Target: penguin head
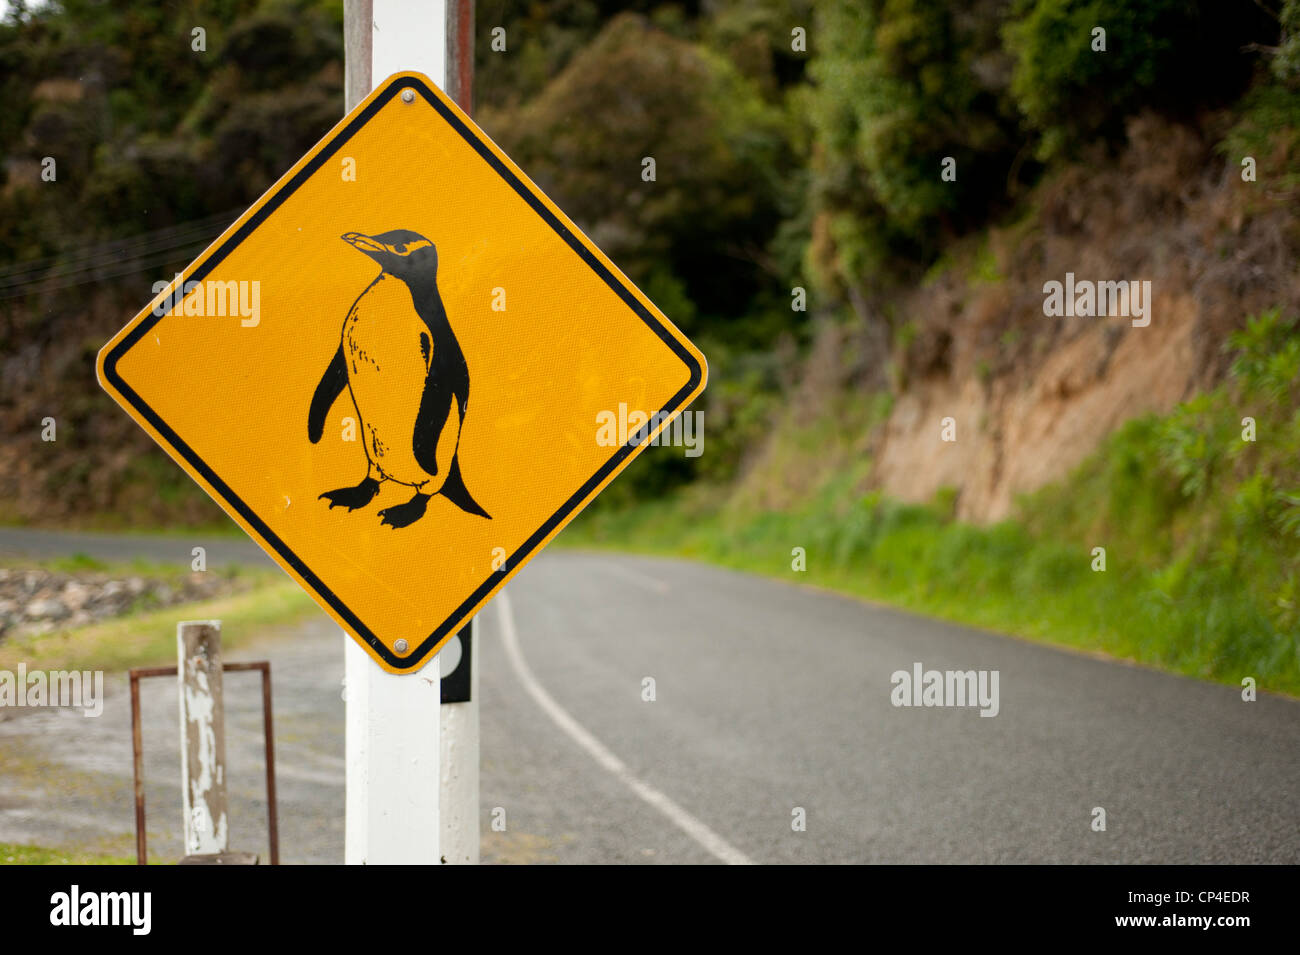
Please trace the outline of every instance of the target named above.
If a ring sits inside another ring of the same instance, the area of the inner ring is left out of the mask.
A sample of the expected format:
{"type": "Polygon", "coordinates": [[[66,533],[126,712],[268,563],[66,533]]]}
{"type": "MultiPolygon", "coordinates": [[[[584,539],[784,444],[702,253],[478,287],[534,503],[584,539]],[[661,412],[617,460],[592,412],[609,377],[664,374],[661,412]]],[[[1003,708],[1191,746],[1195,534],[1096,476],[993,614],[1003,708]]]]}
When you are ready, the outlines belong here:
{"type": "Polygon", "coordinates": [[[436,278],[438,260],[436,248],[432,242],[416,232],[408,230],[394,230],[376,235],[370,236],[355,232],[349,232],[342,235],[342,239],[380,264],[384,271],[398,278],[409,280],[421,277],[436,278]]]}

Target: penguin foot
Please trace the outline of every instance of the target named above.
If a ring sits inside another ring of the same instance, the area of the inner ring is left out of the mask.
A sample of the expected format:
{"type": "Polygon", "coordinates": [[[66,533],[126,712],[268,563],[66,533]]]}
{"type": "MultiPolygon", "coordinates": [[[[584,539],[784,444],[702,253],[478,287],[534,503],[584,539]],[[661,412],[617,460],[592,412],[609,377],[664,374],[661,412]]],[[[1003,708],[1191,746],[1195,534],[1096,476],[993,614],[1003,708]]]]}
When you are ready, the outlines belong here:
{"type": "Polygon", "coordinates": [[[429,500],[431,496],[417,491],[413,498],[404,504],[392,506],[379,511],[381,519],[381,526],[404,527],[408,526],[424,515],[429,500]]]}
{"type": "Polygon", "coordinates": [[[320,495],[318,499],[328,500],[330,509],[339,506],[346,507],[349,512],[367,505],[379,492],[380,482],[368,477],[355,487],[349,487],[328,491],[320,495]]]}

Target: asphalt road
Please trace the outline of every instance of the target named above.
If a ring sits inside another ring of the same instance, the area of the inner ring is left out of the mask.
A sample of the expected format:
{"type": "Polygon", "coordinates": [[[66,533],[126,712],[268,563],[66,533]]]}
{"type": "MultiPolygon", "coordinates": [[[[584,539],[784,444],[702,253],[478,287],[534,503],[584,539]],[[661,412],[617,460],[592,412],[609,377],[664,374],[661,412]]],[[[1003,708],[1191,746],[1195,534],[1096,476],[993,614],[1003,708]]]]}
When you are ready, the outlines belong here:
{"type": "MultiPolygon", "coordinates": [[[[1300,703],[1264,693],[1248,704],[1234,687],[1207,684],[912,616],[804,588],[690,563],[551,551],[524,570],[480,616],[483,858],[485,862],[941,862],[1295,863],[1300,860],[1300,703]],[[926,670],[998,670],[999,707],[992,719],[969,707],[894,707],[890,675],[920,662],[926,670]],[[505,810],[506,831],[489,828],[494,809],[505,810]],[[1092,830],[1095,807],[1106,810],[1106,831],[1092,830]],[[654,679],[654,701],[644,700],[645,679],[654,679]],[[806,830],[791,826],[801,808],[806,830]]],[[[112,680],[103,717],[37,710],[0,722],[0,841],[82,845],[130,854],[132,842],[129,718],[124,680],[112,680]]],[[[248,645],[236,658],[273,660],[283,853],[286,862],[341,862],[343,839],[343,635],[323,617],[248,645]]],[[[233,848],[259,848],[263,837],[257,680],[233,674],[226,687],[233,848]]],[[[160,679],[147,686],[144,700],[151,844],[166,856],[179,850],[175,685],[160,679]]],[[[99,556],[178,551],[186,562],[192,541],[78,536],[38,545],[99,556]]],[[[0,554],[18,550],[13,531],[0,531],[0,554]]],[[[27,552],[39,551],[32,532],[22,532],[27,552]]]]}
{"type": "Polygon", "coordinates": [[[81,555],[102,560],[145,560],[155,563],[177,562],[187,567],[191,564],[193,546],[204,546],[208,566],[213,567],[235,563],[250,563],[275,567],[275,562],[248,537],[197,532],[183,535],[124,535],[88,532],[52,532],[20,528],[0,527],[0,556],[45,559],[81,555]]]}

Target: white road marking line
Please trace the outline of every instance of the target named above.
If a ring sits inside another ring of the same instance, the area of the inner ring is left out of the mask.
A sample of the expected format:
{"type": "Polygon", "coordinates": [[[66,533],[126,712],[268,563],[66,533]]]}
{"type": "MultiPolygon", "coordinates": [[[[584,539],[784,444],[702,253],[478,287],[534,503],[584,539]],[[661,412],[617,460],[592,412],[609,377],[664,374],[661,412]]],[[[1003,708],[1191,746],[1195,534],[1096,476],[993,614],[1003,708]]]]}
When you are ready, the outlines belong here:
{"type": "Polygon", "coordinates": [[[613,562],[601,562],[601,568],[645,588],[661,594],[667,593],[670,589],[667,583],[643,573],[622,566],[613,562]]]}
{"type": "Polygon", "coordinates": [[[507,593],[503,591],[496,596],[504,648],[516,675],[528,693],[547,715],[600,765],[626,785],[641,799],[659,811],[712,855],[727,864],[746,865],[755,863],[663,793],[636,777],[623,762],[572,717],[550,696],[533,675],[521,653],[511,605],[507,593]]]}

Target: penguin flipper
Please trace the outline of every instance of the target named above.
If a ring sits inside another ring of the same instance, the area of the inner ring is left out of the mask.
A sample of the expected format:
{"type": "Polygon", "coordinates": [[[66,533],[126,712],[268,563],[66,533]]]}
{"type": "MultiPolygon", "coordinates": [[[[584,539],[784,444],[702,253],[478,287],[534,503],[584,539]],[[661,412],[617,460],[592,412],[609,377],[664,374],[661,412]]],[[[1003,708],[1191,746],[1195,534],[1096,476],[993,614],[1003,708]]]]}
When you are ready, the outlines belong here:
{"type": "Polygon", "coordinates": [[[431,476],[438,475],[437,451],[440,438],[449,416],[453,409],[451,388],[445,384],[440,383],[441,376],[431,375],[426,381],[414,429],[412,442],[414,455],[418,464],[431,476]]]}
{"type": "Polygon", "coordinates": [[[324,424],[330,408],[347,384],[347,368],[341,343],[316,388],[310,405],[308,425],[309,440],[313,443],[317,443],[323,434],[324,424]]]}
{"type": "Polygon", "coordinates": [[[474,500],[465,486],[459,469],[458,456],[453,456],[448,475],[439,492],[443,496],[468,513],[483,517],[491,520],[491,516],[474,500]]]}

